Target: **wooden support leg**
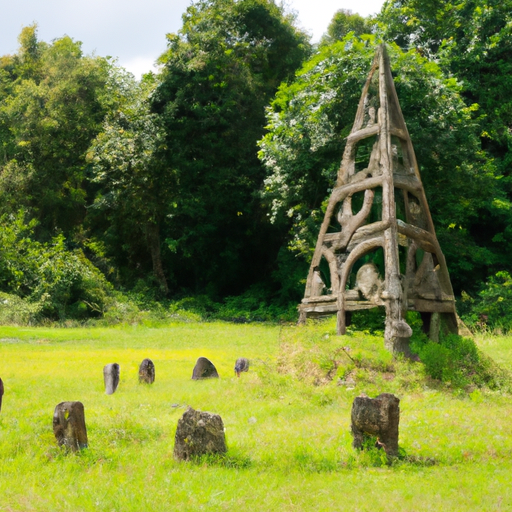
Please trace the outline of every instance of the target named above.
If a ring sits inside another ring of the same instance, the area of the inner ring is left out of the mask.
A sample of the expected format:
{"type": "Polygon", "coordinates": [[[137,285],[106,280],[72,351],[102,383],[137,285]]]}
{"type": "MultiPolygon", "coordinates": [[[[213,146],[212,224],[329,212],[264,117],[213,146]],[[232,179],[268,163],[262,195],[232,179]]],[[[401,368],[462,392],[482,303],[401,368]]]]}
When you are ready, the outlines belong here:
{"type": "Polygon", "coordinates": [[[337,313],[337,335],[342,335],[346,334],[346,323],[345,310],[342,308],[340,308],[337,313]]]}

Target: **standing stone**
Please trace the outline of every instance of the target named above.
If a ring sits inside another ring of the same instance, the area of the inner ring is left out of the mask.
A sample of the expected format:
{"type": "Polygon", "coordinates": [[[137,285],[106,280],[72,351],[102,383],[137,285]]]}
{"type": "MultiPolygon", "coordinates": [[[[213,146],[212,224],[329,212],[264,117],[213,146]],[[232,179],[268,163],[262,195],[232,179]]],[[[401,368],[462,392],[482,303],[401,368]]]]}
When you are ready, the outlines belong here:
{"type": "Polygon", "coordinates": [[[139,383],[143,383],[152,384],[155,380],[155,368],[154,364],[151,359],[146,358],[141,362],[139,369],[139,383]]]}
{"type": "Polygon", "coordinates": [[[189,460],[194,457],[209,454],[224,454],[227,450],[223,422],[220,416],[215,414],[195,410],[189,407],[178,421],[175,438],[174,457],[179,460],[189,460]]]}
{"type": "Polygon", "coordinates": [[[57,405],[54,412],[53,421],[53,430],[59,446],[64,446],[72,451],[76,451],[87,447],[88,443],[84,412],[84,407],[82,403],[78,401],[72,401],[68,402],[62,402],[57,405]]]}
{"type": "Polygon", "coordinates": [[[4,392],[4,387],[2,379],[0,377],[0,412],[1,410],[2,403],[2,399],[4,392]]]}
{"type": "Polygon", "coordinates": [[[249,360],[246,358],[238,358],[236,361],[234,369],[237,376],[238,377],[240,377],[240,373],[243,372],[248,372],[249,368],[249,360]]]}
{"type": "Polygon", "coordinates": [[[353,437],[353,448],[362,448],[364,440],[373,436],[377,437],[377,445],[383,447],[388,456],[398,456],[399,416],[400,415],[399,404],[400,400],[392,394],[387,393],[383,393],[373,399],[363,395],[355,398],[353,403],[351,417],[351,429],[353,437]]]}
{"type": "Polygon", "coordinates": [[[211,361],[204,357],[199,357],[193,370],[192,380],[198,380],[210,378],[219,378],[218,372],[215,367],[211,361]]]}
{"type": "Polygon", "coordinates": [[[119,383],[120,377],[120,368],[119,364],[115,363],[111,363],[106,365],[103,370],[104,379],[106,394],[113,394],[116,390],[119,383]]]}

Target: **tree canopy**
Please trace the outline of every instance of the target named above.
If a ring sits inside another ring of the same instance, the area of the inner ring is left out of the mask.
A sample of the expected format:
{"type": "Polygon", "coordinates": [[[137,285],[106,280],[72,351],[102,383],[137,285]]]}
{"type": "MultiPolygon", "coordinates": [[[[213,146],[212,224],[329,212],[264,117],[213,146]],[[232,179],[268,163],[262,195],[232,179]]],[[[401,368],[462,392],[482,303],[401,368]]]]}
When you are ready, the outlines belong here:
{"type": "Polygon", "coordinates": [[[108,106],[107,90],[108,78],[108,65],[106,59],[83,56],[80,43],[66,36],[49,44],[38,42],[35,25],[23,29],[20,36],[20,50],[13,56],[3,57],[0,63],[1,86],[0,127],[2,142],[0,149],[0,197],[3,212],[15,212],[23,206],[29,217],[38,219],[38,230],[49,238],[61,231],[67,235],[83,222],[86,213],[87,193],[85,170],[85,155],[91,142],[99,130],[108,106]]]}
{"type": "Polygon", "coordinates": [[[357,36],[365,34],[370,34],[372,31],[373,20],[370,18],[365,18],[356,13],[354,13],[348,9],[339,9],[334,15],[330,23],[327,28],[327,32],[322,39],[322,44],[330,44],[341,40],[350,33],[352,32],[357,36]]]}
{"type": "Polygon", "coordinates": [[[168,36],[168,50],[161,58],[164,68],[160,83],[153,97],[153,108],[162,118],[167,135],[166,165],[175,172],[177,185],[173,207],[166,219],[165,234],[168,246],[176,251],[168,266],[181,269],[174,274],[179,286],[195,289],[210,288],[211,292],[233,293],[241,291],[241,283],[253,283],[256,276],[261,278],[269,259],[265,253],[272,250],[272,229],[264,222],[265,216],[255,193],[260,186],[265,173],[257,157],[257,140],[263,135],[265,122],[264,109],[281,82],[290,79],[309,52],[308,38],[296,28],[280,7],[268,0],[201,0],[189,7],[183,17],[183,27],[178,33],[168,36]]]}

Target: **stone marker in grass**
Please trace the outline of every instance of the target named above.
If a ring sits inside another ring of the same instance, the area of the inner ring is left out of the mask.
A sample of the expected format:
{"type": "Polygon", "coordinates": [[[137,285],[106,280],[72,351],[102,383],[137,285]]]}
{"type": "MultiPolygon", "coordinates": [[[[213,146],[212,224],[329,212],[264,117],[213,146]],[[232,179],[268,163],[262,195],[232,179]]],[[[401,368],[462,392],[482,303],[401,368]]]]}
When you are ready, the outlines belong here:
{"type": "Polygon", "coordinates": [[[84,407],[82,403],[78,401],[60,402],[55,409],[53,419],[53,430],[59,446],[64,446],[72,451],[76,451],[87,447],[88,443],[84,412],[84,407]]]}
{"type": "Polygon", "coordinates": [[[151,359],[146,358],[141,362],[139,369],[139,383],[143,383],[152,384],[155,380],[155,368],[154,364],[151,359]]]}
{"type": "Polygon", "coordinates": [[[218,372],[215,367],[211,361],[204,357],[199,357],[193,370],[192,380],[198,380],[210,378],[219,378],[218,372]]]}
{"type": "Polygon", "coordinates": [[[120,368],[119,364],[115,363],[111,363],[106,365],[103,370],[104,379],[106,394],[113,394],[116,390],[119,383],[120,377],[120,368]]]}
{"type": "Polygon", "coordinates": [[[175,437],[174,457],[179,460],[186,460],[203,455],[212,454],[225,454],[227,450],[223,422],[219,415],[207,412],[197,411],[189,407],[178,421],[178,424],[175,437]]]}
{"type": "Polygon", "coordinates": [[[399,415],[400,416],[399,404],[400,400],[392,394],[387,393],[383,393],[373,399],[363,395],[355,398],[353,403],[351,415],[351,429],[353,437],[353,448],[362,448],[365,440],[373,437],[377,437],[376,445],[385,449],[387,456],[398,456],[399,415]]]}
{"type": "Polygon", "coordinates": [[[4,392],[4,387],[2,379],[0,377],[0,412],[1,410],[2,403],[2,399],[4,392]]]}

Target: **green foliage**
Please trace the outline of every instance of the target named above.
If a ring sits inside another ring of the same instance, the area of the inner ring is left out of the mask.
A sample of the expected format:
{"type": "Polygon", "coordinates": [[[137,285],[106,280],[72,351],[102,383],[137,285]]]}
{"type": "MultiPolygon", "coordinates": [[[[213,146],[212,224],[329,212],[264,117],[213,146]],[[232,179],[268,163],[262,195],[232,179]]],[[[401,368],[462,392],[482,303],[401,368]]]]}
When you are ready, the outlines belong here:
{"type": "Polygon", "coordinates": [[[297,316],[296,304],[281,305],[268,300],[269,292],[263,287],[255,286],[239,296],[228,296],[221,302],[215,302],[210,297],[203,295],[172,301],[169,309],[172,315],[182,316],[184,312],[188,314],[193,318],[205,320],[221,320],[238,323],[255,322],[264,322],[294,321],[297,316]]]}
{"type": "MultiPolygon", "coordinates": [[[[479,105],[472,115],[477,118],[480,126],[478,134],[487,158],[492,160],[500,180],[489,198],[474,208],[478,215],[471,226],[455,223],[461,231],[468,230],[480,247],[467,262],[468,270],[480,266],[479,261],[488,261],[488,266],[472,276],[465,272],[463,289],[471,293],[477,291],[482,283],[497,271],[510,268],[511,189],[510,185],[512,156],[510,149],[512,141],[512,102],[510,93],[511,87],[512,66],[509,55],[512,44],[512,2],[508,0],[462,0],[455,2],[409,0],[387,1],[379,17],[380,27],[379,31],[386,40],[394,40],[403,48],[416,48],[419,52],[436,60],[447,73],[455,77],[462,85],[461,95],[467,106],[479,105]]],[[[457,251],[466,253],[460,232],[454,236],[457,251]]]]}
{"type": "Polygon", "coordinates": [[[371,333],[380,334],[384,333],[385,321],[386,317],[384,308],[371,308],[373,309],[355,311],[351,313],[351,323],[350,328],[353,330],[367,330],[371,333]]]}
{"type": "Polygon", "coordinates": [[[38,230],[47,240],[61,229],[68,236],[84,220],[87,194],[85,179],[85,153],[91,141],[97,133],[106,111],[104,101],[108,77],[107,60],[96,57],[83,57],[80,44],[66,36],[56,40],[50,45],[37,41],[36,26],[24,28],[20,37],[21,45],[18,54],[0,61],[4,86],[0,91],[0,131],[2,138],[0,149],[0,213],[14,213],[21,207],[25,208],[30,217],[39,219],[38,230]]]}
{"type": "Polygon", "coordinates": [[[465,388],[473,386],[480,387],[487,387],[491,389],[503,389],[507,391],[512,390],[512,374],[502,369],[480,351],[472,339],[451,334],[442,337],[439,343],[433,342],[426,338],[418,339],[411,344],[411,350],[418,355],[425,367],[427,373],[433,378],[449,384],[455,388],[465,388]]]}
{"type": "MultiPolygon", "coordinates": [[[[12,318],[30,322],[37,318],[83,318],[109,312],[106,322],[166,317],[169,296],[199,295],[197,310],[184,315],[240,321],[290,319],[303,290],[309,259],[360,95],[378,40],[395,41],[389,48],[397,92],[416,151],[437,234],[446,257],[456,292],[466,291],[462,314],[470,325],[509,330],[508,293],[512,231],[510,90],[512,30],[512,0],[462,0],[455,2],[404,0],[386,2],[378,18],[364,18],[341,8],[334,16],[316,54],[305,64],[312,51],[306,34],[296,27],[294,17],[270,0],[196,0],[186,10],[180,32],[168,35],[168,51],[160,58],[164,70],[159,76],[147,75],[140,83],[109,59],[84,55],[80,43],[66,36],[48,43],[38,40],[36,24],[22,29],[17,53],[0,57],[0,215],[14,216],[23,208],[26,227],[6,221],[0,265],[1,290],[20,298],[12,318]],[[109,303],[103,277],[90,262],[129,294],[109,303]],[[202,312],[203,294],[212,303],[202,312]],[[259,139],[261,161],[256,155],[259,139]]],[[[377,333],[379,321],[354,315],[355,324],[377,333]]]]}
{"type": "Polygon", "coordinates": [[[243,292],[247,285],[265,278],[279,247],[281,234],[268,224],[256,194],[265,173],[258,159],[256,142],[264,134],[264,108],[282,80],[290,79],[309,51],[307,36],[296,28],[280,7],[268,0],[200,0],[190,5],[183,17],[183,26],[179,33],[168,35],[168,50],[161,58],[164,68],[160,83],[153,97],[153,109],[161,116],[166,132],[165,164],[176,174],[173,204],[168,203],[163,236],[171,250],[166,254],[167,268],[173,271],[177,287],[215,297],[243,292]]]}
{"type": "Polygon", "coordinates": [[[110,257],[115,260],[118,266],[137,266],[133,260],[138,260],[139,276],[146,274],[151,270],[165,296],[169,290],[161,259],[162,242],[160,236],[161,225],[166,215],[172,215],[176,188],[175,173],[162,159],[162,153],[165,149],[165,135],[161,118],[150,111],[149,98],[156,85],[153,75],[148,75],[139,84],[129,77],[123,78],[122,107],[108,115],[99,134],[89,148],[87,159],[91,166],[91,181],[99,186],[87,223],[94,233],[99,231],[107,244],[106,248],[110,257]],[[141,253],[146,255],[145,265],[141,266],[141,253]]]}
{"type": "Polygon", "coordinates": [[[502,271],[490,277],[485,286],[473,300],[468,294],[463,294],[463,303],[465,311],[463,319],[469,326],[482,328],[499,329],[507,332],[512,329],[512,277],[508,272],[502,271]]]}
{"type": "Polygon", "coordinates": [[[190,297],[175,301],[172,302],[169,309],[173,315],[181,315],[183,311],[189,314],[190,318],[198,320],[205,320],[212,319],[215,315],[219,308],[219,304],[215,302],[206,295],[199,295],[201,296],[190,297]]]}
{"type": "Polygon", "coordinates": [[[216,316],[220,319],[235,321],[295,321],[297,317],[297,310],[296,303],[289,304],[272,301],[272,294],[265,286],[251,286],[245,293],[238,296],[226,297],[216,316]]]}
{"type": "Polygon", "coordinates": [[[354,13],[348,9],[338,9],[335,13],[327,29],[327,34],[322,38],[321,45],[330,44],[334,42],[343,40],[349,33],[353,32],[355,36],[360,36],[363,34],[368,34],[372,33],[373,20],[370,18],[365,18],[356,13],[354,13]]]}
{"type": "Polygon", "coordinates": [[[34,302],[21,298],[17,295],[0,292],[0,324],[5,325],[37,325],[41,318],[41,311],[42,307],[40,303],[34,302]]]}
{"type": "Polygon", "coordinates": [[[13,318],[18,318],[16,322],[26,321],[31,323],[38,316],[54,319],[83,318],[89,315],[101,315],[109,301],[111,287],[104,277],[90,262],[79,249],[70,251],[65,246],[65,239],[61,234],[45,244],[34,240],[35,221],[25,224],[25,216],[22,211],[17,217],[5,215],[1,217],[2,229],[0,233],[0,291],[19,297],[13,303],[13,318]],[[20,315],[16,314],[16,309],[20,309],[20,315]]]}

